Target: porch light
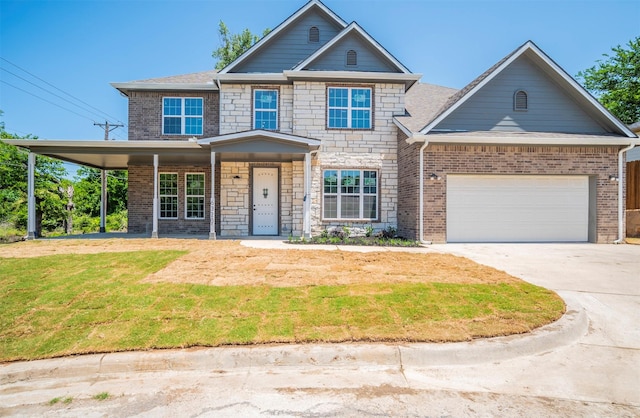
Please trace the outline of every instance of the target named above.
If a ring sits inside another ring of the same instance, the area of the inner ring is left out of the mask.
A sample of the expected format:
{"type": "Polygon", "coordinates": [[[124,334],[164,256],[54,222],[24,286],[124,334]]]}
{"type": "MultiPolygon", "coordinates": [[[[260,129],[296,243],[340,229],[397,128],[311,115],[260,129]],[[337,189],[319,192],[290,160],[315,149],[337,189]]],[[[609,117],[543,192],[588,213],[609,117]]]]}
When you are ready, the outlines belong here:
{"type": "Polygon", "coordinates": [[[429,179],[432,181],[439,180],[442,178],[440,177],[436,174],[435,173],[431,173],[429,176],[429,179]]]}
{"type": "Polygon", "coordinates": [[[617,176],[615,175],[609,175],[609,179],[611,182],[615,182],[619,180],[617,176]]]}

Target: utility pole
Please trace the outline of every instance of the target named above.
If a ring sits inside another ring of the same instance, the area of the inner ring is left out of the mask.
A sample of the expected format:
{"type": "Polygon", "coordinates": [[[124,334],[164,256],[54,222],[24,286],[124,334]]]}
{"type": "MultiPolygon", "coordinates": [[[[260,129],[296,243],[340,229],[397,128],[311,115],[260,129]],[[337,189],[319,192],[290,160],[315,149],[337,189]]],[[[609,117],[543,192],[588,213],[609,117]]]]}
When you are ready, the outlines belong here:
{"type": "MultiPolygon", "coordinates": [[[[100,226],[99,233],[106,233],[106,224],[107,202],[107,181],[106,177],[107,171],[103,169],[101,171],[101,191],[100,214],[100,226]]],[[[121,124],[110,124],[106,120],[104,124],[100,123],[94,123],[94,126],[99,126],[104,128],[104,140],[107,141],[109,140],[109,132],[119,127],[125,126],[121,124]]]]}

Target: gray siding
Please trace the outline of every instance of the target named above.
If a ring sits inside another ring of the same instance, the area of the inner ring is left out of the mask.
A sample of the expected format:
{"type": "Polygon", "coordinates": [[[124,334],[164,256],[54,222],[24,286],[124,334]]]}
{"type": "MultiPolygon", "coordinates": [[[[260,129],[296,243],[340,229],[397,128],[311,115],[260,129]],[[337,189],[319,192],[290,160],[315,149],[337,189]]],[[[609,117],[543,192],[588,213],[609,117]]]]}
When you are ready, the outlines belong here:
{"type": "Polygon", "coordinates": [[[244,62],[236,67],[233,72],[245,73],[258,72],[279,72],[293,68],[316,51],[339,33],[342,29],[317,9],[312,9],[291,24],[286,29],[244,62]],[[308,31],[311,26],[319,27],[319,43],[308,43],[308,31]]]}
{"type": "Polygon", "coordinates": [[[560,87],[554,82],[536,65],[527,57],[521,56],[439,124],[435,129],[479,131],[517,131],[604,134],[606,130],[596,122],[560,87]],[[513,111],[513,97],[516,90],[525,90],[528,95],[528,111],[513,111]]]}
{"type": "Polygon", "coordinates": [[[351,33],[334,45],[317,59],[305,68],[309,70],[340,71],[357,71],[380,72],[401,72],[381,54],[376,50],[358,34],[351,33]],[[357,66],[346,66],[346,52],[353,49],[357,54],[357,66]]]}

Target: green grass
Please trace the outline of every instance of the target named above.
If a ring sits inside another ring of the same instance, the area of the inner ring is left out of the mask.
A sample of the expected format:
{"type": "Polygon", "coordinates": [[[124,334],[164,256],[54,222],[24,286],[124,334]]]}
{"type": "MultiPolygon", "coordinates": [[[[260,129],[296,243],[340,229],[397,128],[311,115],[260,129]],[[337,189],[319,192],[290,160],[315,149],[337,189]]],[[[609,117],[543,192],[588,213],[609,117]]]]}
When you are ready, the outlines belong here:
{"type": "Polygon", "coordinates": [[[526,332],[557,319],[564,311],[563,301],[554,292],[523,282],[504,284],[386,283],[331,286],[279,287],[263,286],[231,286],[219,287],[189,284],[157,283],[140,283],[141,279],[160,269],[185,253],[180,251],[142,251],[126,253],[106,253],[87,255],[60,255],[30,258],[0,258],[0,361],[26,360],[75,354],[163,348],[270,343],[366,341],[461,341],[473,338],[526,332]]]}

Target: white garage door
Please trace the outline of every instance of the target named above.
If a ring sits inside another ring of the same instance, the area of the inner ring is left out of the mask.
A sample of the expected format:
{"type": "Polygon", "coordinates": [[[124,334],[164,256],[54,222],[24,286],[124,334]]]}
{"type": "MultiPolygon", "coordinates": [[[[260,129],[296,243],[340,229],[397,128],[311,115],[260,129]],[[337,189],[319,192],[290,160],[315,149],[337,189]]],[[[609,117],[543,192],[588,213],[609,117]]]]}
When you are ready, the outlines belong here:
{"type": "Polygon", "coordinates": [[[581,242],[588,241],[589,210],[589,180],[587,176],[465,175],[447,175],[447,242],[581,242]]]}

